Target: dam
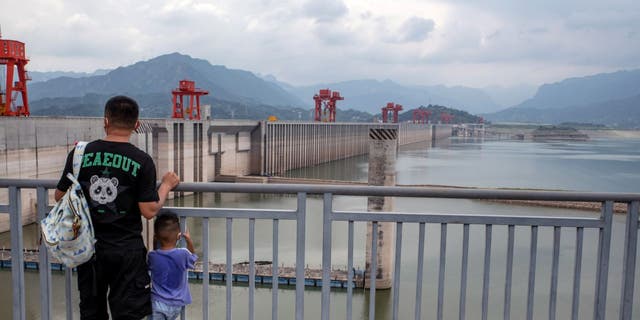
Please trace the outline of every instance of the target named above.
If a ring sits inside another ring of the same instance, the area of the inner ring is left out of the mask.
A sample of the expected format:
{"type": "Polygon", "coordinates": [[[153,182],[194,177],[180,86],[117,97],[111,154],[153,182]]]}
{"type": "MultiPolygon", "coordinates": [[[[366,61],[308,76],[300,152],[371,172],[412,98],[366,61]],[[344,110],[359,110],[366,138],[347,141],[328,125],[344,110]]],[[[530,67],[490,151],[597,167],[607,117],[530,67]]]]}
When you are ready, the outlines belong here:
{"type": "MultiPolygon", "coordinates": [[[[166,171],[175,171],[180,177],[182,182],[240,181],[248,177],[278,176],[289,170],[311,166],[368,153],[368,131],[373,128],[394,128],[398,130],[398,145],[436,140],[451,137],[455,125],[443,124],[384,123],[345,123],[231,120],[208,120],[142,119],[140,127],[131,139],[132,143],[152,156],[157,168],[158,178],[166,171]]],[[[0,177],[22,179],[58,179],[67,155],[76,141],[89,141],[102,138],[104,134],[102,117],[30,117],[26,118],[0,118],[0,177]]],[[[36,201],[35,191],[25,191],[22,204],[23,222],[27,224],[35,221],[36,201]]],[[[8,217],[0,215],[0,232],[9,230],[8,217]]],[[[7,193],[0,195],[0,203],[7,203],[7,193]]],[[[477,131],[481,132],[482,127],[477,127],[477,131]]]]}

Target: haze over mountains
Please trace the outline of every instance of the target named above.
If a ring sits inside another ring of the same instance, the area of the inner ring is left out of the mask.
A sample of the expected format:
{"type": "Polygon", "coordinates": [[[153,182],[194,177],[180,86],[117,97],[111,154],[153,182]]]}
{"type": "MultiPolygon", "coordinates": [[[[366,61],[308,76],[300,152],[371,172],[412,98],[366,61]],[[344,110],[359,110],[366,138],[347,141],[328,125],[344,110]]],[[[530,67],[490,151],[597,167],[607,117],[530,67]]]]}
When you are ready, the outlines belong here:
{"type": "Polygon", "coordinates": [[[380,81],[372,79],[366,79],[332,83],[320,84],[309,86],[296,87],[289,85],[284,87],[290,92],[302,100],[313,101],[309,99],[320,89],[327,88],[338,91],[347,98],[340,104],[357,110],[373,113],[379,113],[382,106],[389,102],[401,103],[406,109],[414,109],[422,105],[437,104],[448,106],[474,113],[486,113],[505,109],[494,101],[486,93],[479,89],[459,86],[447,87],[442,85],[434,86],[414,86],[402,85],[391,80],[380,81]]]}
{"type": "Polygon", "coordinates": [[[571,78],[555,83],[542,85],[533,97],[515,106],[493,114],[487,114],[486,119],[494,121],[531,122],[544,123],[577,122],[584,122],[624,127],[640,127],[640,69],[630,71],[621,71],[578,78],[571,78]]]}
{"type": "Polygon", "coordinates": [[[430,86],[404,85],[391,80],[382,81],[369,79],[320,84],[309,86],[297,86],[279,81],[274,76],[258,76],[248,71],[231,69],[178,53],[172,53],[112,70],[98,70],[94,74],[31,72],[33,80],[28,86],[33,115],[100,115],[104,101],[114,94],[129,94],[141,103],[143,117],[165,117],[170,115],[171,90],[177,86],[179,80],[186,78],[196,81],[196,85],[212,92],[201,101],[213,106],[214,118],[231,118],[265,119],[271,113],[282,119],[310,120],[313,94],[321,87],[339,91],[347,99],[338,103],[338,121],[371,121],[374,114],[378,114],[382,105],[392,101],[403,105],[405,111],[429,104],[442,105],[476,114],[483,114],[489,121],[507,121],[553,123],[572,121],[599,123],[616,126],[635,127],[640,125],[640,116],[636,116],[640,99],[640,70],[626,71],[569,79],[539,87],[535,95],[532,86],[518,85],[510,88],[488,87],[481,89],[458,86],[449,87],[440,85],[430,86]],[[517,104],[508,109],[510,103],[517,104]]]}

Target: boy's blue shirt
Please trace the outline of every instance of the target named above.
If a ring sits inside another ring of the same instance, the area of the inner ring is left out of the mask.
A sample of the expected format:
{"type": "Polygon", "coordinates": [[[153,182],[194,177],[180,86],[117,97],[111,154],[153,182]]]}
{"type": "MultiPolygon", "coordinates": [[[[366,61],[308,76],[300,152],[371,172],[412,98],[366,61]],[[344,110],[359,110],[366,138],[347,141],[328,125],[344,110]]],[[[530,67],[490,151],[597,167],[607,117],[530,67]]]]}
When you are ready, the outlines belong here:
{"type": "Polygon", "coordinates": [[[179,306],[183,306],[191,303],[191,297],[188,284],[187,273],[187,269],[193,269],[198,256],[190,252],[185,248],[175,248],[168,250],[156,250],[149,252],[148,259],[152,282],[151,294],[152,300],[157,300],[165,303],[169,305],[179,306]]]}

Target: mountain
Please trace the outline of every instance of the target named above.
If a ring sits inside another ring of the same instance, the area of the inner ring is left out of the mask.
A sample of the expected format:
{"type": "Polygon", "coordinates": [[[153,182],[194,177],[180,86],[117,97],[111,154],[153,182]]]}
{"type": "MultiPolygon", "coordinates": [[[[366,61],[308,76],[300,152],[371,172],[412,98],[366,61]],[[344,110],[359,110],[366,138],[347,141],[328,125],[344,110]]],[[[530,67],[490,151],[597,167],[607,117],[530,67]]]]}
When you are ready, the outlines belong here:
{"type": "Polygon", "coordinates": [[[576,122],[600,124],[617,127],[636,128],[640,126],[640,69],[629,71],[620,71],[612,73],[600,74],[579,78],[571,78],[555,83],[542,85],[538,90],[535,96],[513,107],[491,114],[484,114],[487,119],[496,122],[527,122],[557,124],[563,122],[576,122]]]}
{"type": "Polygon", "coordinates": [[[611,100],[586,105],[549,109],[523,108],[512,108],[493,114],[487,116],[488,119],[493,121],[514,122],[527,122],[557,124],[564,122],[581,123],[590,123],[606,125],[611,127],[630,128],[640,128],[640,95],[636,95],[631,97],[611,100]]]}
{"type": "MultiPolygon", "coordinates": [[[[438,105],[430,105],[408,110],[403,113],[399,113],[398,118],[399,122],[407,122],[413,120],[413,111],[418,109],[422,110],[426,110],[430,112],[429,119],[429,123],[438,123],[441,119],[441,114],[446,113],[453,116],[450,123],[480,123],[481,117],[476,116],[472,115],[465,111],[460,110],[438,105]]],[[[376,115],[379,117],[381,115],[376,115]]]]}
{"type": "Polygon", "coordinates": [[[279,84],[286,90],[295,95],[309,106],[313,104],[312,96],[320,89],[327,88],[332,90],[339,91],[346,100],[338,102],[338,106],[344,106],[358,110],[373,113],[379,113],[382,106],[389,102],[401,103],[407,109],[431,103],[436,104],[446,105],[473,113],[492,112],[504,108],[494,102],[483,90],[459,86],[449,87],[440,85],[436,86],[410,86],[402,85],[390,80],[381,81],[370,79],[321,84],[297,87],[282,83],[269,77],[272,82],[279,84]]]}
{"type": "Polygon", "coordinates": [[[505,87],[506,86],[490,86],[481,88],[487,95],[499,105],[507,107],[517,105],[530,98],[533,97],[536,92],[537,88],[536,86],[523,84],[518,85],[505,87]]]}
{"type": "Polygon", "coordinates": [[[275,106],[302,106],[304,103],[275,84],[263,80],[248,71],[229,69],[223,66],[211,65],[207,60],[197,59],[177,53],[172,53],[136,63],[132,65],[115,69],[103,75],[99,75],[79,78],[61,77],[42,82],[30,83],[29,88],[29,94],[32,101],[45,98],[78,97],[83,97],[88,94],[108,95],[121,94],[129,94],[133,96],[155,95],[162,94],[166,97],[164,104],[168,106],[171,100],[171,90],[178,86],[178,81],[187,78],[196,82],[197,87],[210,91],[210,95],[216,99],[247,104],[263,104],[275,106]]]}
{"type": "MultiPolygon", "coordinates": [[[[269,116],[273,115],[282,120],[301,120],[308,121],[313,117],[313,109],[286,107],[278,107],[262,104],[250,104],[221,100],[205,96],[201,104],[212,105],[212,116],[216,119],[239,119],[266,120],[269,116]]],[[[91,116],[98,117],[103,115],[104,104],[112,95],[87,94],[82,97],[70,97],[44,98],[31,103],[32,115],[37,116],[47,115],[52,116],[63,116],[67,115],[80,116],[91,116]]],[[[171,108],[167,103],[166,93],[136,95],[135,98],[139,104],[142,117],[149,118],[167,118],[171,116],[171,108]]],[[[338,122],[372,122],[373,115],[359,111],[338,109],[338,122]]]]}
{"type": "Polygon", "coordinates": [[[524,108],[547,109],[586,105],[629,97],[640,94],[640,69],[629,71],[620,71],[612,73],[598,74],[590,76],[578,78],[571,78],[555,83],[542,85],[537,91],[535,96],[515,106],[515,108],[524,108]]]}
{"type": "Polygon", "coordinates": [[[63,77],[78,78],[102,75],[106,74],[112,70],[108,69],[99,69],[91,73],[82,72],[62,71],[43,72],[37,71],[29,71],[28,74],[31,79],[31,83],[41,82],[56,78],[63,77]]]}

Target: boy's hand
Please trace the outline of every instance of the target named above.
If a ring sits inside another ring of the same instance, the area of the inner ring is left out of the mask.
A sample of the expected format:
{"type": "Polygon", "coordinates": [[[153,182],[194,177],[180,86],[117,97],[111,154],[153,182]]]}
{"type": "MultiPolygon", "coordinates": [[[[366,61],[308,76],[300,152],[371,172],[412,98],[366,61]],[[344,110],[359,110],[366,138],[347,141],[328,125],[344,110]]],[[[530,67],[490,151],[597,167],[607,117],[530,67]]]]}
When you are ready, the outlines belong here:
{"type": "Polygon", "coordinates": [[[192,253],[195,253],[195,251],[193,243],[189,233],[188,230],[185,230],[185,232],[179,234],[182,238],[183,236],[185,240],[187,245],[187,249],[192,253]]]}
{"type": "Polygon", "coordinates": [[[186,238],[184,239],[188,242],[192,241],[191,240],[190,234],[188,230],[185,230],[185,232],[180,233],[180,236],[186,238]]]}

